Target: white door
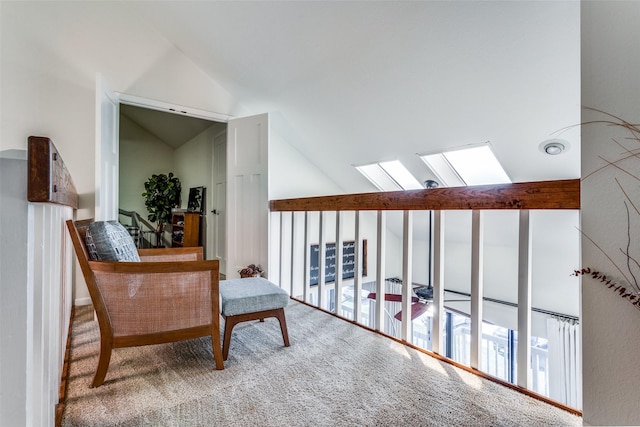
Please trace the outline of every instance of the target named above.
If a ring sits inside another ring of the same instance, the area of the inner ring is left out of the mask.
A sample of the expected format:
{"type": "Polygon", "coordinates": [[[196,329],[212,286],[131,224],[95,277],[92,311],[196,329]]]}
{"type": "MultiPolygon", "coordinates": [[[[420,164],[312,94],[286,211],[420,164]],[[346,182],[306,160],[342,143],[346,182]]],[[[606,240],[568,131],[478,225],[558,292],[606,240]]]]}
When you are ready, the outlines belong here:
{"type": "Polygon", "coordinates": [[[119,100],[115,93],[111,90],[103,76],[98,73],[96,80],[96,113],[95,180],[95,220],[118,220],[118,212],[119,156],[118,150],[119,144],[119,100]]]}
{"type": "Polygon", "coordinates": [[[227,133],[225,132],[215,136],[214,138],[213,159],[212,196],[210,217],[212,237],[209,246],[212,259],[219,259],[220,272],[226,275],[226,258],[225,254],[226,238],[226,201],[227,169],[226,165],[227,159],[227,133]]]}
{"type": "Polygon", "coordinates": [[[268,199],[268,143],[269,131],[268,114],[229,120],[227,131],[227,202],[226,206],[227,278],[239,278],[238,270],[249,264],[260,264],[265,270],[268,265],[269,216],[268,199]]]}

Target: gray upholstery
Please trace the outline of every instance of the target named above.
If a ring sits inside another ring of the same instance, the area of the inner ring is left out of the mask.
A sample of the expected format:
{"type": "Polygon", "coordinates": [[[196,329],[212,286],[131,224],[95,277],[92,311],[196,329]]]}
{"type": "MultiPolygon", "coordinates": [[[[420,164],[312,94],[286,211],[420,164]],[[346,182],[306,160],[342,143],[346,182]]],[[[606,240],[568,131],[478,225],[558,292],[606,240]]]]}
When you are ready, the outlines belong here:
{"type": "Polygon", "coordinates": [[[222,314],[225,316],[233,316],[241,314],[277,309],[286,307],[289,301],[289,297],[288,293],[276,285],[261,277],[225,280],[220,280],[220,292],[222,304],[222,314]]]}
{"type": "Polygon", "coordinates": [[[139,262],[140,260],[135,243],[126,228],[116,221],[99,221],[91,223],[87,228],[85,239],[85,244],[91,260],[108,261],[126,261],[139,262]]]}

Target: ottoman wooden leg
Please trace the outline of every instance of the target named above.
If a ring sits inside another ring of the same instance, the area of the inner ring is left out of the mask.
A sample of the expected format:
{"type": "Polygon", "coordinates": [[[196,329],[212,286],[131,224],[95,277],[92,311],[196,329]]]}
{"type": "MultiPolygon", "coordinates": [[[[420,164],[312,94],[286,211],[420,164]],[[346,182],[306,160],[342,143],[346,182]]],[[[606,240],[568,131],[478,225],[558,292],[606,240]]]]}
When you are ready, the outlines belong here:
{"type": "Polygon", "coordinates": [[[287,327],[286,324],[284,309],[280,308],[277,312],[276,317],[278,318],[280,325],[283,337],[283,339],[285,347],[289,347],[290,346],[287,327]]]}
{"type": "Polygon", "coordinates": [[[232,331],[234,326],[239,323],[252,320],[257,320],[264,321],[265,318],[274,317],[279,320],[285,347],[291,346],[290,345],[284,310],[284,308],[268,310],[252,313],[245,313],[232,316],[225,316],[224,338],[223,347],[223,360],[227,360],[231,339],[232,331]]]}

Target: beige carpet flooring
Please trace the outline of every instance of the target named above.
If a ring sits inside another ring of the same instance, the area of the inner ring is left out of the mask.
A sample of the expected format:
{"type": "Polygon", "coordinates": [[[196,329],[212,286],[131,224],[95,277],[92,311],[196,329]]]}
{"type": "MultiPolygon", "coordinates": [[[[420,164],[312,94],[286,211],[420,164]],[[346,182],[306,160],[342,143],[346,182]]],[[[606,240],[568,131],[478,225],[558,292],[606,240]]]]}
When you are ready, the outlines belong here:
{"type": "Polygon", "coordinates": [[[284,348],[277,321],[249,322],[236,326],[225,371],[214,370],[210,339],[200,339],[170,344],[114,350],[105,384],[97,388],[89,388],[97,361],[99,346],[99,330],[87,307],[78,307],[73,327],[69,382],[62,426],[580,426],[581,418],[476,376],[293,300],[286,312],[292,347],[284,348]]]}

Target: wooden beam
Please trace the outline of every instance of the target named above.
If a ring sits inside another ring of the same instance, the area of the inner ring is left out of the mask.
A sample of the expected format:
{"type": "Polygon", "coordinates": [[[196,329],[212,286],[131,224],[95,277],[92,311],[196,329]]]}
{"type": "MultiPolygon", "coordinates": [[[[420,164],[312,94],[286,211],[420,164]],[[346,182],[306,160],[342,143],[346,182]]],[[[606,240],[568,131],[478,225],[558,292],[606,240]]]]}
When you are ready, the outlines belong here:
{"type": "Polygon", "coordinates": [[[351,194],[269,201],[271,211],[381,210],[475,210],[500,209],[580,209],[580,179],[568,180],[548,181],[465,187],[439,188],[420,190],[351,194]]]}
{"type": "Polygon", "coordinates": [[[28,174],[27,197],[30,202],[42,202],[69,206],[77,210],[79,198],[70,174],[67,169],[52,140],[46,137],[29,136],[28,141],[28,174]]]}

